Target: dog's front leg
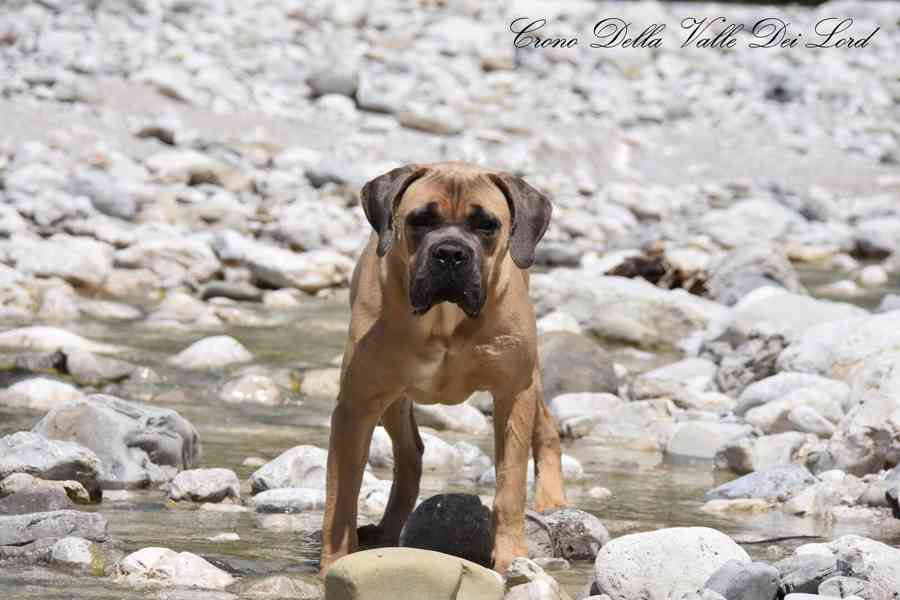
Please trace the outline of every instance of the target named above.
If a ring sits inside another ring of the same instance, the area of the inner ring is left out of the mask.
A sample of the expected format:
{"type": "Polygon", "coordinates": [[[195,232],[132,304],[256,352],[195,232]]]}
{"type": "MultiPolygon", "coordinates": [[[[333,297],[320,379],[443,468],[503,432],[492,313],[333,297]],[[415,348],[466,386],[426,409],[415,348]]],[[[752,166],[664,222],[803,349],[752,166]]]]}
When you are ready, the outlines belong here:
{"type": "Polygon", "coordinates": [[[496,473],[496,490],[493,513],[494,537],[493,561],[495,570],[503,575],[513,558],[527,555],[524,527],[524,519],[526,496],[527,467],[534,426],[538,380],[534,377],[528,388],[517,392],[499,391],[494,392],[495,463],[496,473]]]}

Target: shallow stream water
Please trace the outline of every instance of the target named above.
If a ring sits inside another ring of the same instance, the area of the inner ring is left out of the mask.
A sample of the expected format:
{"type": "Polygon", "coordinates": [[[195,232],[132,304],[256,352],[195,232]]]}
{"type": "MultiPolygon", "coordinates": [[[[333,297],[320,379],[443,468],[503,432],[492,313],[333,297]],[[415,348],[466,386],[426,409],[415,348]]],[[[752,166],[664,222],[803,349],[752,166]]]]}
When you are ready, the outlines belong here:
{"type": "MultiPolygon", "coordinates": [[[[732,477],[715,471],[708,465],[667,464],[660,454],[600,447],[568,441],[563,449],[580,460],[586,472],[585,482],[569,486],[570,497],[579,508],[592,512],[602,520],[613,536],[665,527],[700,525],[718,528],[737,539],[753,557],[773,561],[789,553],[794,546],[853,532],[900,545],[900,520],[893,529],[865,522],[836,524],[810,518],[791,517],[776,511],[753,515],[711,515],[701,511],[704,491],[732,477]],[[585,492],[596,485],[609,488],[613,495],[605,500],[592,499],[585,492]]],[[[165,364],[165,359],[207,333],[194,330],[175,331],[134,324],[113,324],[84,321],[72,330],[95,339],[129,346],[123,356],[155,370],[163,380],[147,388],[155,394],[180,390],[169,405],[195,424],[204,446],[201,467],[232,468],[243,482],[256,468],[241,465],[246,457],[270,459],[298,443],[327,447],[331,401],[294,394],[290,403],[277,409],[223,405],[213,393],[224,375],[183,373],[165,364]]],[[[138,490],[123,501],[105,501],[94,509],[107,517],[113,546],[126,553],[151,545],[197,553],[239,577],[250,578],[271,574],[313,575],[316,570],[321,513],[298,515],[264,515],[202,511],[169,505],[164,490],[138,490]],[[234,542],[212,542],[207,539],[223,532],[236,532],[242,539],[234,542]]],[[[343,294],[333,300],[310,300],[294,313],[272,313],[248,304],[239,307],[272,323],[264,327],[234,327],[225,332],[239,339],[255,356],[254,366],[289,387],[303,369],[332,366],[342,350],[349,312],[343,294]]],[[[34,567],[18,571],[0,570],[0,598],[122,599],[156,597],[146,591],[132,590],[106,579],[34,567]]],[[[449,491],[476,492],[490,496],[493,490],[455,484],[444,476],[425,476],[422,497],[449,491]]],[[[591,579],[592,563],[574,563],[569,571],[552,573],[574,595],[591,579]]],[[[31,428],[41,415],[0,411],[0,435],[31,428]]],[[[644,362],[649,369],[657,361],[625,349],[611,349],[614,356],[632,368],[644,362]]],[[[492,454],[491,436],[476,437],[440,432],[447,441],[467,439],[492,454]]],[[[808,282],[827,283],[828,275],[812,272],[803,275],[808,282]]],[[[127,398],[129,390],[110,390],[127,398]]],[[[381,478],[390,478],[390,472],[376,472],[381,478]]]]}

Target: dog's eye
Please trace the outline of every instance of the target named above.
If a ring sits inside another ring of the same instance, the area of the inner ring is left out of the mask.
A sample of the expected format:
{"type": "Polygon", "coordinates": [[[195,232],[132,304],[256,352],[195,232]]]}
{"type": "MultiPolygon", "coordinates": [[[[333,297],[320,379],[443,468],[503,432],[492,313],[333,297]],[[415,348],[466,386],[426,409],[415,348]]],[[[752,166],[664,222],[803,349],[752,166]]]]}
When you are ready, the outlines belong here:
{"type": "Polygon", "coordinates": [[[432,227],[438,224],[438,220],[437,216],[430,212],[417,212],[411,213],[407,219],[407,222],[410,227],[417,229],[427,228],[432,227]]]}
{"type": "Polygon", "coordinates": [[[494,219],[482,219],[475,223],[475,229],[480,233],[487,235],[492,235],[497,232],[500,226],[499,222],[494,219]]]}

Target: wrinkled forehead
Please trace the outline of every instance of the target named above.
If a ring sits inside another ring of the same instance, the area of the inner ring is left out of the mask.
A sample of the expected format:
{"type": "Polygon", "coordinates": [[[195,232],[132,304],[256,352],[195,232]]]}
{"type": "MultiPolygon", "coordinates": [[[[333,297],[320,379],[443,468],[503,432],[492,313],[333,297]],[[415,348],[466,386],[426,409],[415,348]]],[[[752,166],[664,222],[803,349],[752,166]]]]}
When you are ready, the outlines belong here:
{"type": "Polygon", "coordinates": [[[403,196],[398,210],[402,215],[420,207],[433,205],[438,213],[449,219],[463,218],[473,212],[479,207],[503,220],[508,221],[510,214],[506,197],[485,172],[475,171],[444,172],[438,170],[429,173],[412,183],[403,196]]]}

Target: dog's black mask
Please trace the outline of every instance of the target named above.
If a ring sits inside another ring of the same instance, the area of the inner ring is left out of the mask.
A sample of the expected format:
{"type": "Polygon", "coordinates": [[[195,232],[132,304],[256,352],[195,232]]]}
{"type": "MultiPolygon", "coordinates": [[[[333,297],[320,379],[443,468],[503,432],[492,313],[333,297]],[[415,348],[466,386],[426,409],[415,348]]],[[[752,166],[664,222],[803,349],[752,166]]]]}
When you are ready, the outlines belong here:
{"type": "Polygon", "coordinates": [[[454,226],[445,226],[423,233],[415,242],[416,250],[411,258],[409,277],[409,296],[413,314],[420,316],[426,313],[432,306],[444,302],[456,303],[470,317],[477,317],[485,304],[486,286],[483,280],[483,248],[477,237],[454,226]]]}

